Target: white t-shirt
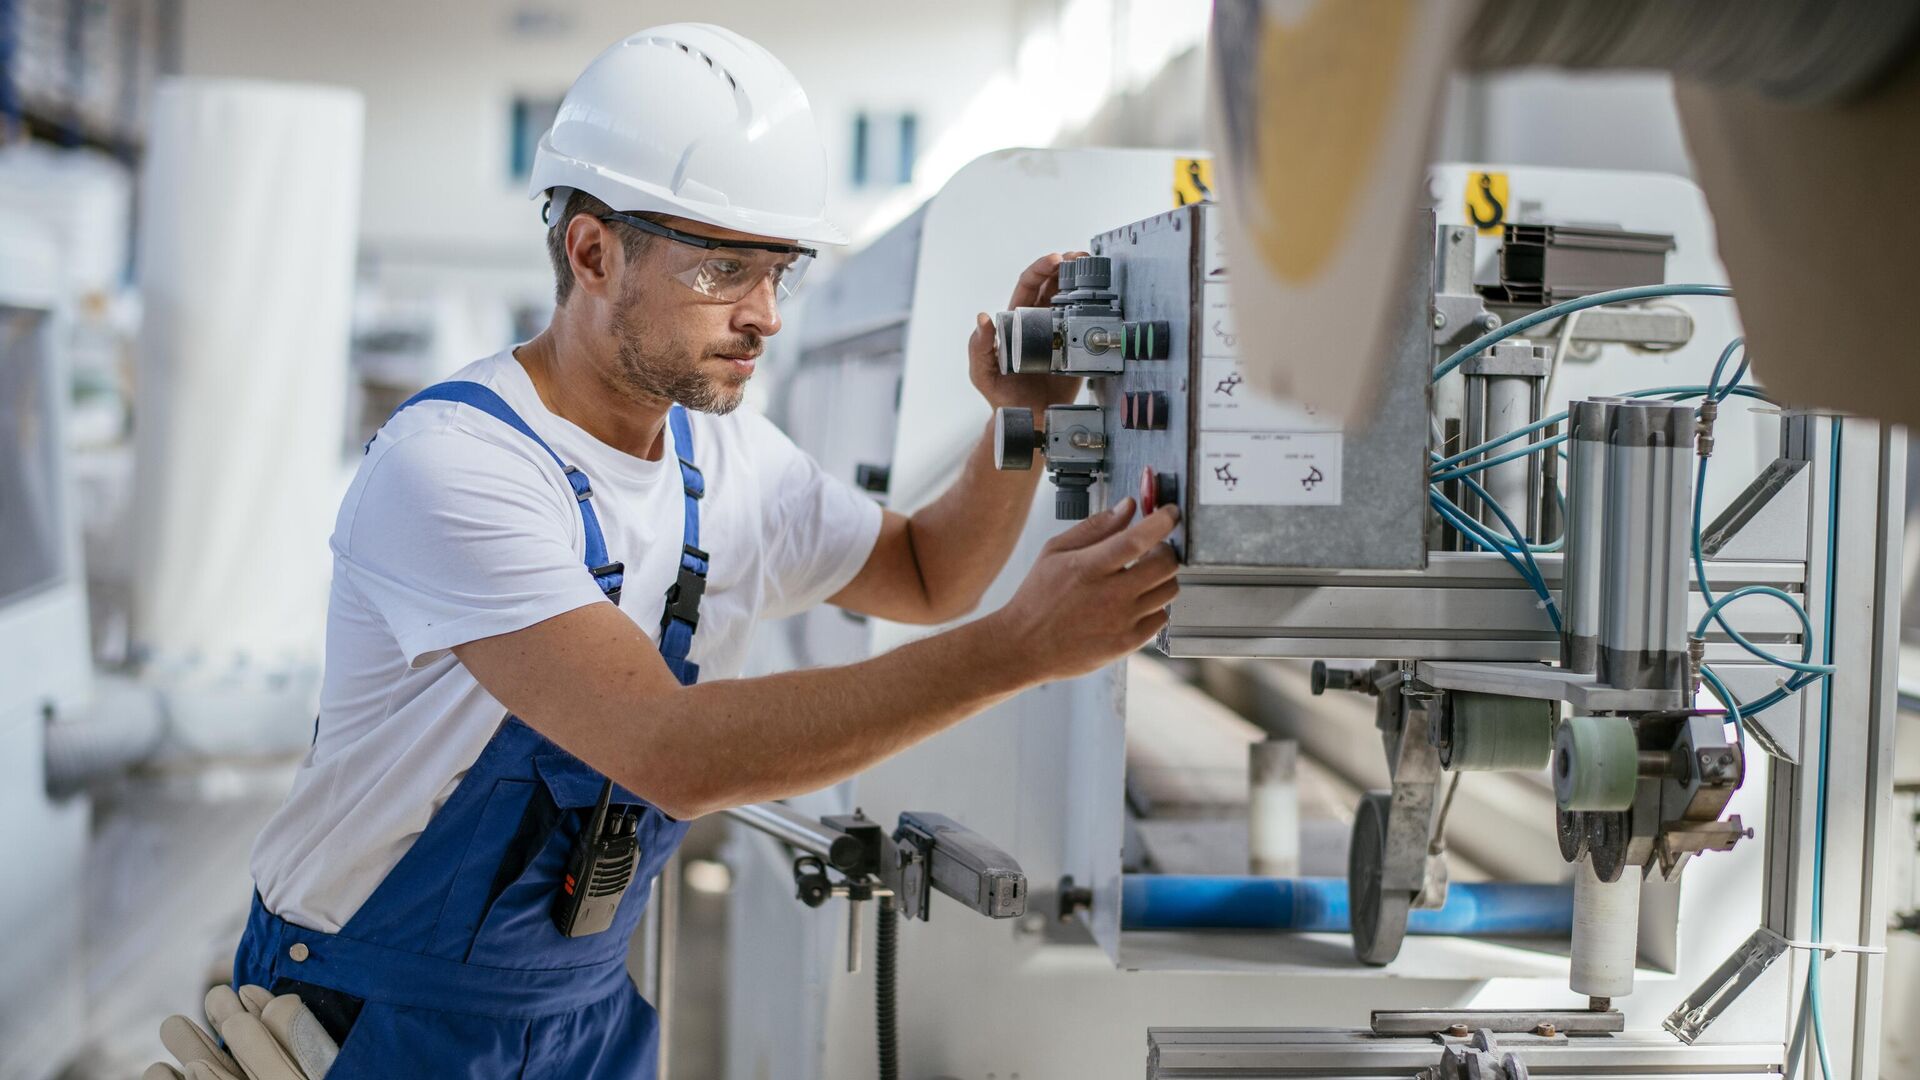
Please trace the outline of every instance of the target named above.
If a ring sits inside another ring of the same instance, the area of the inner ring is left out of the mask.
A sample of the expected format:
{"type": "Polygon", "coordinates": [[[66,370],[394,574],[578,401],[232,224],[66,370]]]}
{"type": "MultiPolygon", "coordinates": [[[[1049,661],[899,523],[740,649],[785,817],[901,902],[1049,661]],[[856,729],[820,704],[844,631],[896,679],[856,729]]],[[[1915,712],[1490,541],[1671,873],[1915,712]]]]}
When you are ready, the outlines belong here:
{"type": "MultiPolygon", "coordinates": [[[[344,498],[331,540],[334,564],[317,737],[296,775],[290,795],[256,840],[250,869],[269,909],[299,926],[337,932],[402,857],[484,747],[507,712],[448,651],[458,644],[523,628],[605,598],[584,567],[584,529],[574,495],[554,460],[525,436],[475,408],[429,401],[403,410],[381,429],[344,498]]],[[[690,413],[695,459],[707,482],[700,510],[700,545],[712,558],[691,655],[705,680],[738,676],[756,619],[782,617],[823,602],[857,575],[878,535],[882,512],[872,499],[825,472],[764,417],[744,409],[723,417],[690,413]]],[[[683,489],[670,427],[661,461],[647,461],[615,450],[546,408],[510,350],[475,363],[452,376],[492,387],[565,461],[586,473],[611,558],[626,564],[620,607],[656,642],[666,591],[677,575],[684,520],[683,489]]]]}

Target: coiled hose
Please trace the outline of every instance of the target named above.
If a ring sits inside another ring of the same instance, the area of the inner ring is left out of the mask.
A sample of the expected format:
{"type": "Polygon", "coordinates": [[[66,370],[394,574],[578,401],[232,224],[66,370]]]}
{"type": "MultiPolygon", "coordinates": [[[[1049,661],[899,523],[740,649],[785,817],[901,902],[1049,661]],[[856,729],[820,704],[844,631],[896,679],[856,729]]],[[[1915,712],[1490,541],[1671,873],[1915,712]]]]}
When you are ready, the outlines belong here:
{"type": "Polygon", "coordinates": [[[878,1069],[880,1080],[899,1080],[897,1010],[898,912],[893,896],[882,896],[879,901],[876,956],[876,1006],[878,1069]]]}

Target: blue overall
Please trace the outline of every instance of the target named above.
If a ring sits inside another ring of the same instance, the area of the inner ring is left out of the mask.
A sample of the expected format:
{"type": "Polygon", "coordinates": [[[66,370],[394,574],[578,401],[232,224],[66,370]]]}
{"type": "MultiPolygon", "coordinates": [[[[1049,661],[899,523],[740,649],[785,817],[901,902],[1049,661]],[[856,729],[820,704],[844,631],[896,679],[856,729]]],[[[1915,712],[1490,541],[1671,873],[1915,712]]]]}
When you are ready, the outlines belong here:
{"type": "MultiPolygon", "coordinates": [[[[328,1080],[371,1078],[654,1078],[659,1022],[625,971],[625,959],[654,880],[689,828],[622,787],[614,787],[613,806],[638,812],[639,864],[610,930],[572,939],[558,931],[550,913],[576,837],[600,796],[606,777],[510,714],[407,853],[336,935],[304,929],[269,913],[257,895],[235,960],[234,982],[299,994],[342,1046],[328,1080]]],[[[685,412],[676,404],[669,413],[686,495],[682,566],[663,615],[660,652],[683,685],[695,683],[698,667],[687,660],[708,563],[699,543],[699,501],[705,491],[685,412]]],[[[609,559],[586,476],[564,462],[490,388],[457,380],[430,387],[400,407],[435,399],[470,405],[511,426],[553,456],[574,489],[585,526],[586,567],[609,598],[618,600],[623,567],[609,559]]]]}

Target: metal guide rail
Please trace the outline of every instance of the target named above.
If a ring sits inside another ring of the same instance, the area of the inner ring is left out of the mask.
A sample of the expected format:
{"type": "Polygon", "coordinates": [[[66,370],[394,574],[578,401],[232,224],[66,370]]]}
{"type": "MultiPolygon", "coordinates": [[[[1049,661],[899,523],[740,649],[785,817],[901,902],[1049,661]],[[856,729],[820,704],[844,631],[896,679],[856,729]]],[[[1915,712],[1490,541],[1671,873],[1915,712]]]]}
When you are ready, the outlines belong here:
{"type": "Polygon", "coordinates": [[[1526,1076],[1592,1080],[1643,1080],[1656,1077],[1714,1077],[1729,1080],[1760,1080],[1783,1075],[1781,1044],[1730,1044],[1682,1046],[1663,1034],[1637,1033],[1503,1033],[1487,1027],[1442,1029],[1422,1034],[1381,1034],[1371,1030],[1299,1029],[1158,1028],[1148,1030],[1148,1080],[1455,1080],[1523,1080],[1526,1076]]]}

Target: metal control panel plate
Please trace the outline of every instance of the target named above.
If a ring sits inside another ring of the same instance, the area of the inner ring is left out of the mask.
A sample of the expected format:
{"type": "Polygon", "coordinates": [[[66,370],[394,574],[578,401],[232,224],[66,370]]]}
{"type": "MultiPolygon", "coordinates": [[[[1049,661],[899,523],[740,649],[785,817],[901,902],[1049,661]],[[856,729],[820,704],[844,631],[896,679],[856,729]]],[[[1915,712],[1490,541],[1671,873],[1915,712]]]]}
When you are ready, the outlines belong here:
{"type": "MultiPolygon", "coordinates": [[[[1393,340],[1396,351],[1369,415],[1343,428],[1308,403],[1256,396],[1241,365],[1263,349],[1287,348],[1287,342],[1247,342],[1237,332],[1229,304],[1230,271],[1219,208],[1204,203],[1186,206],[1096,236],[1089,250],[1112,259],[1114,283],[1129,323],[1166,320],[1171,340],[1165,360],[1131,360],[1119,376],[1093,380],[1093,394],[1105,411],[1109,445],[1102,498],[1108,506],[1129,495],[1177,499],[1184,521],[1174,540],[1190,567],[1420,569],[1426,565],[1426,469],[1432,341],[1431,240],[1422,241],[1403,281],[1381,283],[1399,292],[1406,316],[1393,340]]],[[[1433,236],[1434,216],[1422,211],[1408,225],[1433,236]]]]}

